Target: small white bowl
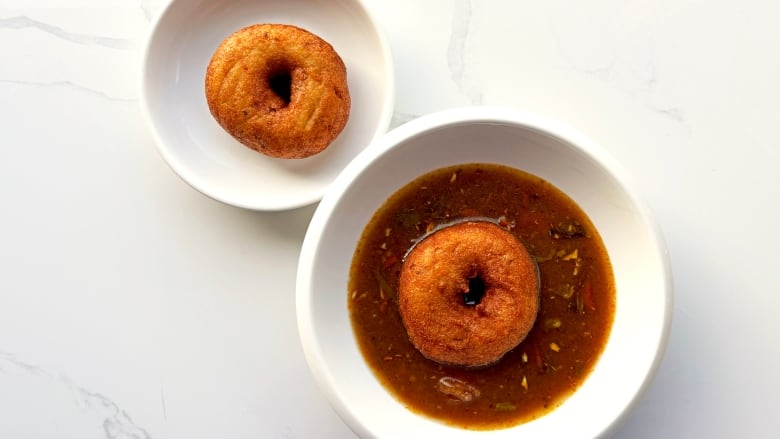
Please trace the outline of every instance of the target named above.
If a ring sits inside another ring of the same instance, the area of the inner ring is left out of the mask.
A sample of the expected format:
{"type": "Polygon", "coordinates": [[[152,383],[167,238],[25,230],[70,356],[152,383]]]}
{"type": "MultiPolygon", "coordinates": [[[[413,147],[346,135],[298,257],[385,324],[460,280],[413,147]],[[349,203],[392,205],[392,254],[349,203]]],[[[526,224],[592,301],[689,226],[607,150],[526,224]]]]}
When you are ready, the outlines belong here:
{"type": "Polygon", "coordinates": [[[160,153],[178,175],[196,189],[213,198],[231,205],[257,210],[285,210],[316,202],[347,163],[376,138],[385,133],[390,123],[394,98],[394,80],[390,50],[383,34],[360,0],[172,0],[156,21],[148,38],[143,61],[141,103],[160,153]],[[238,29],[255,23],[280,23],[297,25],[314,33],[331,43],[346,64],[352,106],[349,120],[341,134],[324,152],[306,159],[286,160],[267,157],[240,144],[224,131],[211,116],[206,102],[204,85],[206,68],[214,51],[222,40],[238,29]]]}
{"type": "Polygon", "coordinates": [[[664,354],[671,318],[672,290],[668,257],[659,228],[620,167],[601,147],[574,130],[547,118],[525,112],[499,108],[477,107],[450,110],[419,118],[388,133],[352,161],[336,179],[314,214],[303,244],[297,276],[297,317],[304,354],[314,377],[339,415],[359,435],[365,437],[438,437],[461,438],[479,437],[516,438],[602,437],[613,433],[648,385],[664,354]],[[617,291],[616,310],[611,334],[597,365],[579,390],[559,407],[539,419],[508,429],[488,431],[461,430],[410,412],[381,385],[364,361],[355,339],[348,314],[347,287],[350,264],[356,244],[368,220],[393,192],[423,174],[448,165],[485,162],[509,165],[544,178],[572,197],[586,212],[602,236],[612,263],[617,291]]]}

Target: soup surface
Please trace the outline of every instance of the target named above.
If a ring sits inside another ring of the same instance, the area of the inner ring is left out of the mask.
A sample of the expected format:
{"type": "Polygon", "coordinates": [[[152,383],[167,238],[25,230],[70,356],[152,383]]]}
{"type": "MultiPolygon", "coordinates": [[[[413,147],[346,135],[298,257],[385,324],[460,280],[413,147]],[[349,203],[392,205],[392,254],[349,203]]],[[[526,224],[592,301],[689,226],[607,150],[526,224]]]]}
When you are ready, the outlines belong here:
{"type": "Polygon", "coordinates": [[[615,300],[614,280],[606,250],[596,230],[584,212],[568,197],[545,180],[518,170],[493,164],[468,164],[436,170],[415,180],[393,194],[377,212],[366,227],[354,253],[349,279],[348,302],[352,325],[363,356],[383,385],[410,410],[458,427],[472,429],[504,428],[537,418],[559,405],[580,386],[595,364],[607,340],[613,319],[615,300]],[[415,242],[438,226],[465,218],[488,218],[509,230],[526,246],[538,264],[540,279],[540,307],[533,329],[523,341],[494,365],[480,369],[466,369],[441,365],[422,356],[409,341],[397,307],[397,289],[404,255],[415,242]]]}

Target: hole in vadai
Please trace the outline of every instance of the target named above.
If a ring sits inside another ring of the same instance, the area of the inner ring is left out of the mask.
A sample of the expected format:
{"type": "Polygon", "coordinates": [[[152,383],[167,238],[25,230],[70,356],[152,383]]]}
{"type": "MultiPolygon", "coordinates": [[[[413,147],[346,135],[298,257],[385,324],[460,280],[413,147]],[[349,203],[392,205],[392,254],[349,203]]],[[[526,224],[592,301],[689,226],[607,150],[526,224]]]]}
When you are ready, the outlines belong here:
{"type": "Polygon", "coordinates": [[[471,307],[478,305],[481,301],[484,295],[486,290],[486,286],[484,281],[480,276],[476,276],[468,279],[468,290],[462,294],[463,298],[464,304],[471,307]]]}
{"type": "Polygon", "coordinates": [[[270,89],[285,102],[285,106],[290,104],[291,98],[291,93],[292,75],[290,70],[286,68],[281,68],[271,72],[267,80],[270,89]]]}

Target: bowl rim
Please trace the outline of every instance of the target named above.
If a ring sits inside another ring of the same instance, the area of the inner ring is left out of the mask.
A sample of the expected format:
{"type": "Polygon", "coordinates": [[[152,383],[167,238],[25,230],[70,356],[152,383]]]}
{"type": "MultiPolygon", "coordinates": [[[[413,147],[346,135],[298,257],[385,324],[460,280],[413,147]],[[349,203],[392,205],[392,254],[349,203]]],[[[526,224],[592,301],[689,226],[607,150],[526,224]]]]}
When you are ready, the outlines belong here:
{"type": "MultiPolygon", "coordinates": [[[[148,72],[151,52],[154,48],[154,40],[160,31],[165,19],[176,4],[201,0],[169,0],[159,11],[153,19],[142,45],[138,87],[139,93],[139,105],[142,117],[152,138],[156,149],[168,166],[181,180],[200,193],[225,204],[254,211],[282,211],[300,208],[320,201],[333,181],[309,192],[308,196],[286,197],[286,202],[275,202],[250,200],[224,193],[206,182],[170,149],[167,147],[153,116],[150,102],[151,84],[148,72]]],[[[368,6],[366,0],[341,0],[351,2],[360,8],[374,32],[380,48],[384,62],[383,74],[386,79],[386,98],[381,107],[376,129],[372,137],[362,149],[375,142],[386,133],[391,124],[395,102],[395,67],[388,38],[374,12],[368,6]]]]}
{"type": "Polygon", "coordinates": [[[613,176],[627,196],[636,207],[652,241],[654,255],[658,260],[663,278],[663,320],[660,324],[660,333],[651,363],[637,391],[620,412],[615,414],[611,423],[600,428],[600,436],[610,436],[621,426],[653,381],[666,353],[673,316],[673,279],[668,249],[660,226],[644,198],[639,195],[631,178],[618,162],[600,145],[572,127],[551,118],[526,110],[510,107],[480,105],[452,108],[425,115],[404,124],[390,131],[352,160],[338,176],[317,207],[305,235],[301,250],[296,277],[296,312],[300,341],[308,367],[318,386],[341,419],[360,437],[377,437],[362,421],[354,416],[334,385],[334,378],[327,364],[321,346],[317,343],[316,330],[313,326],[311,299],[315,293],[310,280],[315,267],[315,259],[320,239],[329,219],[350,185],[362,172],[394,147],[431,131],[464,124],[495,124],[519,126],[550,135],[585,153],[613,176]]]}

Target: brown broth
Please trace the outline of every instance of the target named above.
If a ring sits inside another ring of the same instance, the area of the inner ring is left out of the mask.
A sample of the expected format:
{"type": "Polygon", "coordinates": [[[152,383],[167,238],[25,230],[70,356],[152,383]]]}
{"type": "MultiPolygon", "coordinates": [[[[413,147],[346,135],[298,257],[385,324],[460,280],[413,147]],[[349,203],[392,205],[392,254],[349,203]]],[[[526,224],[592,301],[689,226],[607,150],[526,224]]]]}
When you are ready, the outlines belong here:
{"type": "Polygon", "coordinates": [[[356,249],[351,266],[348,296],[350,316],[357,341],[365,359],[382,384],[410,410],[458,427],[472,429],[492,429],[509,427],[541,416],[558,406],[580,386],[595,364],[608,338],[614,314],[615,290],[610,262],[600,237],[585,213],[567,196],[545,180],[524,172],[498,165],[468,164],[438,170],[420,177],[393,194],[377,212],[366,227],[356,249]],[[423,357],[410,343],[398,312],[396,294],[403,256],[414,242],[438,225],[469,217],[489,217],[508,229],[524,243],[537,262],[541,279],[539,312],[535,325],[525,340],[491,367],[475,370],[444,366],[423,357]],[[443,377],[449,386],[441,386],[443,377]]]}

